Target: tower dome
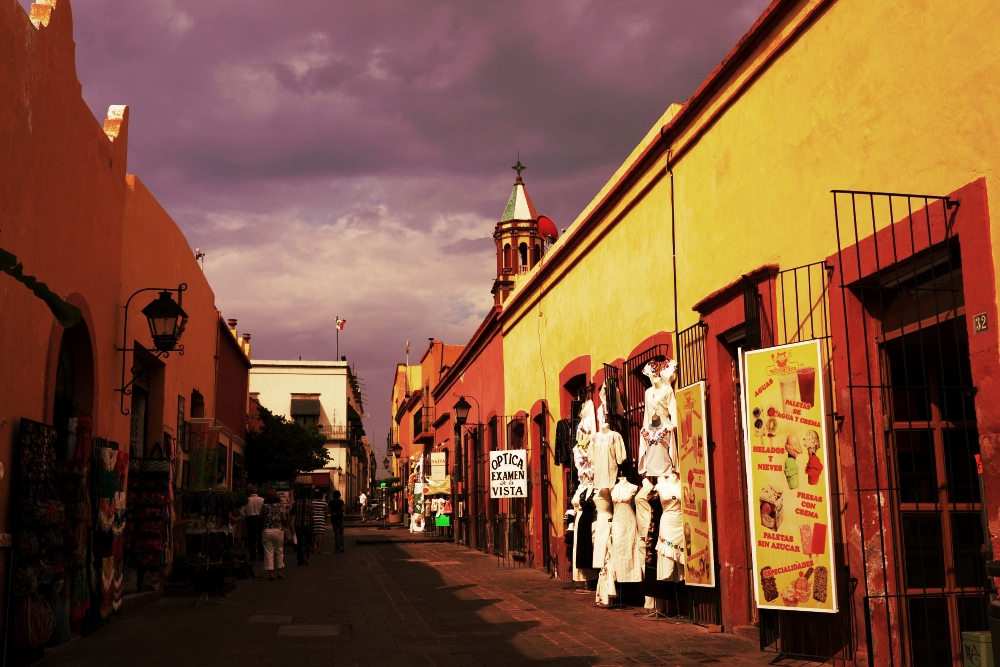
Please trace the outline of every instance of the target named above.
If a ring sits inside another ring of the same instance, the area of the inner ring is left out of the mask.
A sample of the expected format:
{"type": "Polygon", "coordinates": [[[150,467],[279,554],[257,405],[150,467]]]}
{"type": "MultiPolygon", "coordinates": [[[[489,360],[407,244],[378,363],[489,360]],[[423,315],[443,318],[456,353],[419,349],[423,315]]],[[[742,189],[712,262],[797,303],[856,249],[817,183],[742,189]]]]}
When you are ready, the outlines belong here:
{"type": "Polygon", "coordinates": [[[497,224],[493,235],[497,250],[497,277],[492,290],[496,304],[501,305],[515,286],[515,276],[528,273],[539,261],[543,253],[545,238],[539,233],[538,224],[539,217],[528,193],[521,175],[525,168],[518,159],[517,164],[512,167],[517,173],[514,186],[500,220],[497,224]]]}

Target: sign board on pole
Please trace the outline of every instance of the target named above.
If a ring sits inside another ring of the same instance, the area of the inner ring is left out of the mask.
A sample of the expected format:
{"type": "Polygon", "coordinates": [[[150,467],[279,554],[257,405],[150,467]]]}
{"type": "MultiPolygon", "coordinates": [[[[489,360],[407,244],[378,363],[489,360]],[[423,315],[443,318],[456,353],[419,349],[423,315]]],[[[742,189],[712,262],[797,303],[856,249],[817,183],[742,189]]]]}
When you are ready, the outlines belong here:
{"type": "Polygon", "coordinates": [[[219,431],[214,429],[210,429],[207,434],[204,470],[204,488],[214,489],[217,485],[218,476],[219,454],[219,431]]]}
{"type": "Polygon", "coordinates": [[[439,481],[444,479],[446,475],[446,453],[442,451],[443,452],[433,452],[430,454],[431,464],[431,478],[439,481]]]}
{"type": "Polygon", "coordinates": [[[833,613],[838,610],[833,548],[832,517],[823,375],[823,360],[819,340],[746,352],[743,357],[743,398],[747,473],[756,603],[761,608],[833,613]]]}
{"type": "Polygon", "coordinates": [[[525,450],[510,450],[506,451],[490,451],[490,491],[492,499],[507,498],[520,498],[527,497],[527,467],[525,450]]]}
{"type": "Polygon", "coordinates": [[[705,382],[701,381],[681,389],[676,394],[680,422],[679,463],[682,484],[683,514],[683,531],[685,540],[686,560],[685,576],[686,584],[692,586],[715,587],[713,558],[714,548],[712,529],[711,484],[706,454],[707,434],[705,399],[705,382]]]}
{"type": "Polygon", "coordinates": [[[189,488],[195,490],[207,488],[205,480],[206,451],[209,429],[209,423],[192,423],[190,427],[189,456],[190,474],[189,481],[189,488]]]}

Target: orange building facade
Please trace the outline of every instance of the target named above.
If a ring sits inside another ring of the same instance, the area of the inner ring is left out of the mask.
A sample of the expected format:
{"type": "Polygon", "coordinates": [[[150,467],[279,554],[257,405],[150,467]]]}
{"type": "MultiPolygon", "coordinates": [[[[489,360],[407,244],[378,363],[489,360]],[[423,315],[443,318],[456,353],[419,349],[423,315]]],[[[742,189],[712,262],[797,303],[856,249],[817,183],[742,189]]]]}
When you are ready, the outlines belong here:
{"type": "MultiPolygon", "coordinates": [[[[16,573],[42,561],[64,563],[63,587],[45,594],[69,600],[71,632],[91,632],[109,621],[113,615],[161,594],[175,553],[183,553],[184,533],[176,493],[186,484],[194,430],[204,430],[219,447],[218,470],[206,471],[212,486],[240,484],[247,411],[250,335],[238,338],[234,320],[227,324],[215,306],[215,297],[182,232],[137,176],[127,173],[129,108],[112,106],[102,124],[85,105],[75,70],[72,11],[68,0],[50,0],[32,6],[30,17],[14,1],[0,5],[0,93],[9,102],[0,111],[0,248],[15,255],[23,270],[83,314],[77,324],[64,329],[44,302],[11,276],[0,274],[0,364],[4,377],[0,397],[0,602],[11,607],[0,616],[17,620],[31,605],[7,587],[12,561],[16,573]],[[184,352],[157,353],[146,317],[140,311],[166,288],[187,314],[179,342],[184,352]],[[124,576],[120,540],[128,540],[124,498],[137,502],[146,490],[147,513],[160,522],[145,543],[129,542],[131,577],[124,576]],[[74,533],[60,551],[38,553],[22,541],[40,530],[27,499],[59,512],[46,529],[74,533]],[[73,586],[73,576],[99,559],[112,570],[103,597],[93,597],[73,586]],[[24,475],[35,449],[53,458],[41,483],[24,475]],[[119,501],[108,489],[93,486],[102,465],[118,468],[119,501]],[[75,500],[45,495],[69,478],[80,480],[75,500]],[[108,554],[88,549],[92,533],[106,528],[108,554]]],[[[37,651],[37,638],[9,635],[12,650],[37,651]]]]}

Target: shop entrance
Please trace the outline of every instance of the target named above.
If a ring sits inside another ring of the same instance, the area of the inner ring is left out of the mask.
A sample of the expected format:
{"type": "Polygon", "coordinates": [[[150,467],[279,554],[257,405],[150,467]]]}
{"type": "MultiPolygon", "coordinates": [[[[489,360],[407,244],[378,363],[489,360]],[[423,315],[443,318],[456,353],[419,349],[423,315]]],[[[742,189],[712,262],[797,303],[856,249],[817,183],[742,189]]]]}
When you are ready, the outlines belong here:
{"type": "Polygon", "coordinates": [[[850,403],[844,406],[856,466],[861,539],[872,546],[864,560],[866,594],[864,604],[870,659],[878,649],[880,662],[914,666],[963,665],[961,632],[987,630],[988,583],[985,573],[985,536],[980,477],[977,471],[979,440],[969,341],[971,325],[967,315],[961,244],[953,232],[958,203],[946,197],[839,192],[835,193],[840,237],[848,230],[851,242],[837,254],[844,277],[843,304],[847,334],[845,368],[850,403]],[[857,242],[859,231],[876,237],[869,246],[857,242]]]}
{"type": "MultiPolygon", "coordinates": [[[[513,498],[500,501],[503,526],[501,531],[504,538],[502,559],[505,566],[532,566],[533,555],[530,546],[529,517],[530,511],[531,484],[529,480],[528,498],[513,498]]],[[[527,419],[522,416],[508,417],[506,432],[507,439],[505,449],[516,450],[525,449],[527,434],[527,419]]],[[[529,470],[534,462],[529,461],[529,470]]]]}

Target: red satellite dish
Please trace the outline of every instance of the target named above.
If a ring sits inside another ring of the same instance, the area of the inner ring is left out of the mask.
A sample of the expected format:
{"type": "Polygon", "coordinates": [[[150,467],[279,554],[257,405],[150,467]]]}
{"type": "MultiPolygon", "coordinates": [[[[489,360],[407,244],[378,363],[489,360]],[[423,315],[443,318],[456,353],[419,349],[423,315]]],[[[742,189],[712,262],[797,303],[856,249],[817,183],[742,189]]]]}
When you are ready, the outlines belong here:
{"type": "Polygon", "coordinates": [[[537,225],[539,234],[544,238],[551,238],[553,241],[558,238],[559,234],[556,226],[552,219],[544,215],[538,216],[537,225]]]}

